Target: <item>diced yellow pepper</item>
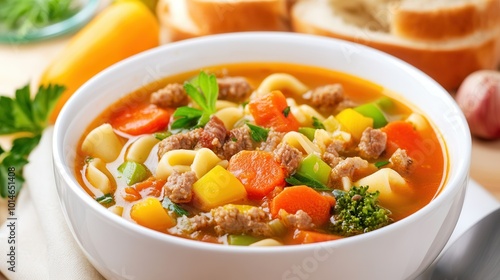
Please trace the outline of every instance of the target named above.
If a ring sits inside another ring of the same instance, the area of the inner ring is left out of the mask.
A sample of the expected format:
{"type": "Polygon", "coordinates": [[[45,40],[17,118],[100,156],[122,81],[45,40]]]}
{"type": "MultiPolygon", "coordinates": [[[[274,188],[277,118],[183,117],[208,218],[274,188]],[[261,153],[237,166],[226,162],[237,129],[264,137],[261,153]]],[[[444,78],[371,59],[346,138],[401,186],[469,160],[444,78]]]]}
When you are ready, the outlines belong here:
{"type": "Polygon", "coordinates": [[[157,199],[150,197],[145,199],[138,202],[132,206],[130,213],[131,218],[136,222],[141,225],[157,231],[164,231],[169,228],[175,225],[176,223],[175,219],[171,217],[163,207],[161,203],[157,199]]]}
{"type": "Polygon", "coordinates": [[[208,172],[193,184],[193,192],[195,196],[195,202],[200,209],[207,211],[215,207],[219,206],[240,200],[246,198],[246,191],[242,183],[231,173],[222,167],[217,165],[208,172]]]}
{"type": "Polygon", "coordinates": [[[343,110],[338,114],[335,117],[340,123],[343,130],[350,133],[356,140],[360,139],[363,132],[367,127],[373,127],[373,119],[362,115],[351,108],[348,108],[343,110]]]}

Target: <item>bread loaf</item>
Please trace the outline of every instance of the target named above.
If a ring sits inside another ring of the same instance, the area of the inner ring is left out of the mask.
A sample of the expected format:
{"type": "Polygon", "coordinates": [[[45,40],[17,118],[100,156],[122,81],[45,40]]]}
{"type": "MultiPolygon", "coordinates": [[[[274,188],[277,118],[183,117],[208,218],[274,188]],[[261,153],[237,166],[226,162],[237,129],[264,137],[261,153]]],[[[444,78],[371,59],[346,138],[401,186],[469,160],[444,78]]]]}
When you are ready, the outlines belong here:
{"type": "Polygon", "coordinates": [[[222,33],[246,31],[285,31],[289,30],[287,0],[160,0],[157,9],[157,15],[169,34],[169,40],[174,41],[194,37],[222,33]]]}
{"type": "Polygon", "coordinates": [[[414,1],[400,0],[357,0],[353,1],[331,0],[303,0],[295,4],[291,12],[292,27],[294,31],[335,37],[367,45],[391,54],[402,59],[419,68],[437,81],[448,90],[455,90],[468,74],[480,69],[496,69],[500,61],[500,25],[494,23],[500,16],[500,8],[496,0],[458,0],[418,1],[422,6],[417,5],[414,1]],[[477,21],[473,29],[460,28],[450,23],[459,21],[461,16],[465,22],[477,21]],[[475,7],[474,14],[488,17],[483,21],[478,21],[465,16],[469,14],[466,7],[475,7]],[[414,18],[407,17],[410,13],[414,13],[414,18]],[[414,25],[412,21],[419,22],[420,25],[414,25]],[[426,17],[429,24],[424,24],[426,17]],[[434,4],[424,5],[425,2],[434,4]]]}
{"type": "Polygon", "coordinates": [[[482,1],[474,0],[406,0],[395,4],[390,7],[392,16],[391,20],[391,32],[396,35],[407,38],[419,40],[439,40],[463,37],[470,35],[481,30],[487,30],[498,27],[500,23],[500,1],[496,0],[486,0],[482,1]]]}

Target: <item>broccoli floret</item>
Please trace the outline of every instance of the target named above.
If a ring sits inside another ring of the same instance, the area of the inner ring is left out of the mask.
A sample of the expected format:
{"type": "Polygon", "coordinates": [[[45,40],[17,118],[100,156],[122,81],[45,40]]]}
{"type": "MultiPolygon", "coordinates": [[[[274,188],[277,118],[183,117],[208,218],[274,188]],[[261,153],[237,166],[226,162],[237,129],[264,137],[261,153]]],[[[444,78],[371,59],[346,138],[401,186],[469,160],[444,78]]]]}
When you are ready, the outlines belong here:
{"type": "Polygon", "coordinates": [[[371,231],[386,226],[392,222],[390,211],[380,206],[378,201],[379,191],[371,192],[368,191],[369,186],[361,186],[359,187],[353,186],[349,191],[335,190],[334,193],[336,200],[332,222],[330,229],[333,233],[345,236],[351,236],[371,231]]]}

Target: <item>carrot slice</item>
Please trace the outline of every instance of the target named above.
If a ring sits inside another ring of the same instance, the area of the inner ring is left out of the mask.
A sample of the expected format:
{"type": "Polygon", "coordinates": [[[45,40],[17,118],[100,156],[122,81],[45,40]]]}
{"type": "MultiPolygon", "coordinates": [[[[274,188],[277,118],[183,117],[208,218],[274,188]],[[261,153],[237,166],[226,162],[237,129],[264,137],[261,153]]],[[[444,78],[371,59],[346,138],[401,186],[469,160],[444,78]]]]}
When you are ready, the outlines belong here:
{"type": "Polygon", "coordinates": [[[276,131],[281,132],[298,131],[300,125],[299,123],[290,110],[285,97],[282,92],[276,90],[258,97],[250,101],[248,105],[250,112],[254,118],[257,125],[270,128],[274,128],[276,131]]]}
{"type": "Polygon", "coordinates": [[[136,201],[142,198],[141,194],[133,187],[127,187],[124,189],[125,195],[124,193],[123,197],[126,201],[131,202],[136,201]]]}
{"type": "Polygon", "coordinates": [[[384,127],[380,129],[387,134],[387,141],[386,152],[390,155],[395,152],[398,148],[405,149],[410,157],[415,154],[419,150],[423,140],[421,135],[419,133],[413,126],[411,123],[403,121],[396,121],[388,124],[384,127]]]}
{"type": "Polygon", "coordinates": [[[144,192],[142,191],[147,190],[145,194],[145,195],[159,197],[161,193],[162,189],[166,182],[166,181],[161,179],[157,179],[153,177],[151,177],[146,180],[138,183],[134,185],[135,189],[139,192],[144,192]]]}
{"type": "Polygon", "coordinates": [[[291,214],[295,214],[299,210],[306,212],[312,219],[313,223],[317,226],[324,224],[330,219],[330,211],[333,202],[331,198],[327,198],[311,188],[304,185],[299,185],[297,186],[287,187],[271,201],[270,209],[273,217],[277,217],[280,209],[282,209],[291,214]]]}
{"type": "Polygon", "coordinates": [[[285,174],[280,164],[275,161],[273,156],[271,153],[263,151],[246,151],[246,150],[238,153],[232,157],[229,162],[228,171],[241,181],[247,192],[247,196],[252,199],[261,199],[272,191],[276,187],[285,185],[285,174]]]}
{"type": "Polygon", "coordinates": [[[120,112],[118,115],[113,117],[110,122],[113,127],[119,130],[132,135],[137,135],[157,132],[164,129],[168,125],[170,118],[170,112],[153,104],[146,104],[136,107],[132,107],[120,112]]]}
{"type": "Polygon", "coordinates": [[[322,242],[326,241],[337,240],[343,238],[342,236],[331,234],[317,232],[305,230],[296,230],[290,238],[289,242],[293,244],[304,244],[322,242]]]}

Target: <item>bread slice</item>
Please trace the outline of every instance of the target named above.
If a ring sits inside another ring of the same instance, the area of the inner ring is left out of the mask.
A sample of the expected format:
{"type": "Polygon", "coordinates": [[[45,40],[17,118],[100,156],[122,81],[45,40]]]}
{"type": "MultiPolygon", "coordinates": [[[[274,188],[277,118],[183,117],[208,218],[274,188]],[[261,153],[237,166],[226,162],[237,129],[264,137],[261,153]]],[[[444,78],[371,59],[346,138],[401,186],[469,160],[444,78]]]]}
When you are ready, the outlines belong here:
{"type": "Polygon", "coordinates": [[[175,41],[195,37],[213,34],[244,31],[285,31],[290,29],[288,19],[288,4],[287,0],[160,0],[157,6],[157,14],[166,32],[169,41],[175,41]]]}
{"type": "Polygon", "coordinates": [[[162,30],[162,41],[167,42],[172,41],[176,41],[190,38],[205,35],[192,19],[188,11],[186,3],[184,0],[160,0],[157,4],[157,16],[161,24],[162,30]]]}
{"type": "Polygon", "coordinates": [[[488,30],[500,26],[500,1],[496,0],[405,0],[398,3],[394,3],[390,8],[392,33],[402,37],[420,40],[439,40],[462,37],[472,34],[480,30],[488,30]]]}
{"type": "MultiPolygon", "coordinates": [[[[386,52],[402,59],[415,66],[433,78],[448,90],[456,89],[467,75],[479,69],[495,69],[500,63],[500,25],[488,29],[476,30],[469,34],[451,39],[441,40],[418,40],[404,38],[390,32],[391,27],[389,18],[389,27],[383,25],[384,16],[376,17],[373,12],[377,3],[371,8],[348,7],[334,5],[341,0],[329,1],[313,1],[309,0],[296,3],[291,12],[292,29],[297,32],[301,32],[333,37],[364,44],[386,52]]],[[[390,8],[396,1],[383,1],[383,5],[378,7],[390,8]]]]}
{"type": "Polygon", "coordinates": [[[201,28],[203,33],[211,34],[220,33],[244,31],[282,31],[290,29],[287,22],[287,6],[285,0],[185,0],[192,19],[201,28]]]}

